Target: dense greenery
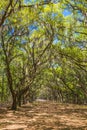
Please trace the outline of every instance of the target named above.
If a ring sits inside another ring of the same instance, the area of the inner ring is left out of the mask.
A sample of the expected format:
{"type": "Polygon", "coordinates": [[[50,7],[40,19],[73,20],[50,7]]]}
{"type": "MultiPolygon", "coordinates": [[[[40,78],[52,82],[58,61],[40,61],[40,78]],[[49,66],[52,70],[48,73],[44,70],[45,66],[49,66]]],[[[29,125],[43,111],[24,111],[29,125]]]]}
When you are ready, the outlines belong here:
{"type": "Polygon", "coordinates": [[[34,101],[37,97],[44,98],[61,102],[79,103],[79,104],[83,103],[87,103],[87,44],[87,4],[87,0],[57,0],[49,0],[45,1],[39,0],[33,1],[25,0],[27,1],[21,0],[4,0],[0,2],[0,64],[0,98],[1,102],[7,101],[12,101],[12,109],[16,109],[18,105],[21,106],[21,103],[26,103],[26,101],[34,101]]]}

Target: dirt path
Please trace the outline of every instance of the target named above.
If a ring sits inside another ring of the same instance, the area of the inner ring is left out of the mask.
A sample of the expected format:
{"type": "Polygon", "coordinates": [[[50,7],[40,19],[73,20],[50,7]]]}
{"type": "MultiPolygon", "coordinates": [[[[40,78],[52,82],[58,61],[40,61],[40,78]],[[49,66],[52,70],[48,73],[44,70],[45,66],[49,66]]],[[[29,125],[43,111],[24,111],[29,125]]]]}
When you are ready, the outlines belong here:
{"type": "Polygon", "coordinates": [[[67,104],[60,104],[53,102],[36,102],[33,104],[28,104],[24,106],[17,111],[7,111],[6,109],[0,110],[0,130],[87,130],[87,106],[83,106],[67,104]]]}

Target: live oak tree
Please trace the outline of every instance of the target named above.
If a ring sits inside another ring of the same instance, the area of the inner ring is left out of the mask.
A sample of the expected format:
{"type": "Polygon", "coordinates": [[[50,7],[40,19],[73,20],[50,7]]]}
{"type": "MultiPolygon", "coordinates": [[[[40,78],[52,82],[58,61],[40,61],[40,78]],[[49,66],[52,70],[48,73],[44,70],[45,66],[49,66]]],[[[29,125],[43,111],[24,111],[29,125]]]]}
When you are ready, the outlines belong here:
{"type": "MultiPolygon", "coordinates": [[[[31,100],[37,97],[32,96],[35,94],[37,96],[41,88],[45,92],[50,99],[58,100],[62,101],[78,103],[83,103],[87,102],[87,73],[86,75],[87,69],[87,48],[86,44],[87,38],[87,16],[86,18],[87,12],[87,4],[86,0],[82,1],[80,0],[76,1],[66,0],[60,0],[55,2],[55,0],[43,1],[39,0],[34,2],[33,1],[29,2],[30,1],[17,0],[13,1],[13,0],[4,1],[0,3],[0,51],[1,55],[0,56],[0,60],[1,64],[0,69],[1,74],[0,79],[1,83],[0,87],[0,91],[3,95],[1,97],[3,98],[4,93],[9,93],[9,89],[13,101],[12,105],[12,109],[16,110],[17,105],[21,105],[22,100],[26,99],[31,100]],[[68,16],[63,15],[65,12],[69,12],[68,16]],[[3,90],[4,87],[4,92],[3,90]]],[[[41,92],[42,96],[44,94],[41,92]]]]}
{"type": "MultiPolygon", "coordinates": [[[[48,49],[51,44],[53,38],[53,34],[48,31],[47,33],[47,29],[38,36],[36,36],[33,32],[32,36],[29,37],[29,31],[28,26],[29,26],[29,22],[26,23],[26,21],[25,21],[19,25],[18,26],[19,19],[20,21],[22,17],[20,15],[16,21],[11,18],[8,18],[8,22],[3,26],[1,28],[1,45],[5,58],[4,57],[4,62],[5,64],[7,77],[8,83],[9,88],[12,95],[13,100],[12,109],[16,109],[17,105],[17,103],[20,99],[23,94],[27,92],[29,88],[32,81],[33,80],[34,80],[37,67],[37,63],[40,67],[41,61],[39,61],[45,53],[47,49],[48,49]],[[42,41],[40,36],[41,34],[43,38],[43,42],[44,46],[43,49],[38,50],[38,48],[37,47],[41,45],[36,45],[35,45],[37,49],[35,51],[34,44],[38,44],[37,42],[40,42],[39,44],[41,44],[42,41]],[[48,39],[45,40],[45,35],[49,35],[48,39]],[[23,61],[25,57],[27,59],[24,64],[23,61]],[[28,24],[26,28],[26,25],[23,27],[24,24],[25,23],[27,24],[28,24]],[[12,25],[11,23],[9,27],[9,24],[11,21],[12,23],[12,25]],[[35,41],[37,38],[37,41],[36,43],[34,43],[35,41]],[[25,41],[27,43],[22,43],[25,41]],[[13,24],[14,21],[16,23],[14,24],[13,24]],[[27,53],[27,54],[24,53],[28,52],[27,53]],[[32,41],[33,43],[31,43],[32,41]],[[44,43],[45,41],[45,45],[44,43]],[[28,51],[29,49],[29,53],[28,51]],[[22,71],[23,69],[23,73],[22,71]],[[37,56],[34,56],[35,55],[37,56]],[[29,62],[31,63],[28,63],[29,62]],[[25,83],[26,82],[28,83],[25,83]]],[[[19,11],[19,14],[22,13],[22,11],[19,11]]],[[[16,17],[16,15],[14,12],[14,17],[16,17]]],[[[26,17],[25,13],[24,15],[24,19],[26,17]]],[[[40,31],[40,27],[38,27],[39,32],[40,31]]],[[[53,31],[52,29],[51,27],[51,31],[53,31]]],[[[34,22],[33,18],[32,19],[34,22]]]]}

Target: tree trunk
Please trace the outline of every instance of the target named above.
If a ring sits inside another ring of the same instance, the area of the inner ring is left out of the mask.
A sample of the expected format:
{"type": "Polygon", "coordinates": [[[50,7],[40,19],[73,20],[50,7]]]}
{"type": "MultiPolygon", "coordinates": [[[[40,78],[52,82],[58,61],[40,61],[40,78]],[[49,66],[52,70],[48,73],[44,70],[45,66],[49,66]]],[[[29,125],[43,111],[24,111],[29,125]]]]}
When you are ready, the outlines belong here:
{"type": "Polygon", "coordinates": [[[18,96],[18,106],[21,107],[21,96],[18,96]]]}
{"type": "Polygon", "coordinates": [[[23,94],[23,104],[26,104],[27,103],[26,100],[25,96],[23,94]]]}
{"type": "Polygon", "coordinates": [[[14,110],[18,109],[17,108],[17,97],[15,93],[13,96],[13,101],[11,109],[14,110]]]}

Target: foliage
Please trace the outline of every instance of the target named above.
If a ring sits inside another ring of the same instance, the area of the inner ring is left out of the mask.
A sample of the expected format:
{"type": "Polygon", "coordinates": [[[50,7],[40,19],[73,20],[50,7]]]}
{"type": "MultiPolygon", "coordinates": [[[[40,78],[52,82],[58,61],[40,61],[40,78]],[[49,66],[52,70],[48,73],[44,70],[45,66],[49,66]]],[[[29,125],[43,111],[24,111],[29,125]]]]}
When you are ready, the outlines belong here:
{"type": "Polygon", "coordinates": [[[16,109],[17,105],[21,105],[21,101],[26,102],[26,100],[32,101],[39,96],[45,98],[64,102],[83,103],[87,103],[87,47],[86,43],[87,39],[87,16],[86,18],[87,12],[87,4],[86,0],[81,1],[81,0],[76,1],[72,0],[62,0],[57,2],[49,0],[50,1],[40,1],[40,0],[28,2],[29,1],[11,0],[4,1],[0,3],[0,63],[1,61],[0,70],[0,93],[1,101],[12,99],[12,109],[16,109]],[[69,12],[65,16],[64,12],[69,12]]]}

